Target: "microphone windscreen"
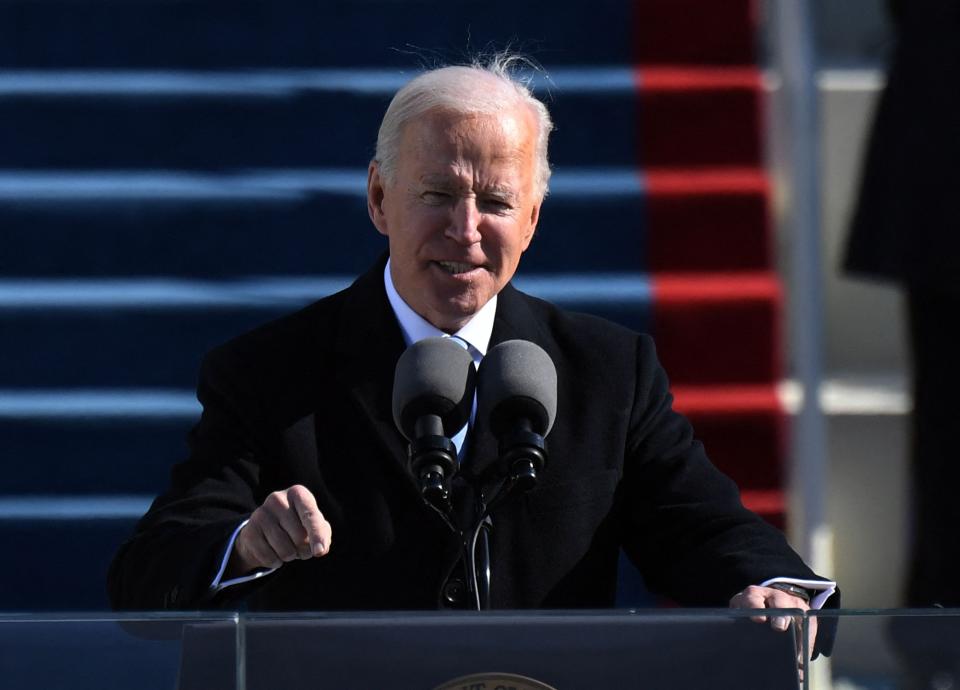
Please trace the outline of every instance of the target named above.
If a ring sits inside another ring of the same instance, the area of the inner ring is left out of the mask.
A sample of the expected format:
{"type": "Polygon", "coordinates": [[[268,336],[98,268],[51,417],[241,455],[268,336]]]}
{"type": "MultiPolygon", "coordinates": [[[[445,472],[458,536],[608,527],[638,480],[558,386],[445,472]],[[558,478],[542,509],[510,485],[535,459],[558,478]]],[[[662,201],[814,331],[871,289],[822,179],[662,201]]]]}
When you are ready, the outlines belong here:
{"type": "Polygon", "coordinates": [[[478,418],[487,421],[492,431],[498,435],[506,430],[514,419],[523,418],[530,420],[536,433],[546,437],[555,421],[557,402],[557,377],[555,365],[549,355],[539,345],[523,340],[509,340],[501,343],[490,349],[482,361],[478,374],[478,418]]]}
{"type": "Polygon", "coordinates": [[[422,340],[408,347],[401,356],[396,366],[393,393],[393,413],[395,424],[405,437],[412,441],[416,435],[414,429],[417,419],[424,415],[437,415],[442,419],[445,436],[452,437],[468,422],[471,413],[476,383],[476,369],[470,353],[450,338],[435,337],[422,340]]]}

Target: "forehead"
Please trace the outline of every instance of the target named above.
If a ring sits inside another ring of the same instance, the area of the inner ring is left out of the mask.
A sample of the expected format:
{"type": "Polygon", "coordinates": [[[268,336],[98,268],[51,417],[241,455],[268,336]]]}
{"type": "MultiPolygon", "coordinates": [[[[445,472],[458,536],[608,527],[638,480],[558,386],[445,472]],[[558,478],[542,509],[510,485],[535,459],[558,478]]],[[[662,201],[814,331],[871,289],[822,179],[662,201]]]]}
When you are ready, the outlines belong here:
{"type": "Polygon", "coordinates": [[[532,164],[535,150],[535,121],[527,109],[517,108],[490,114],[461,114],[444,111],[431,111],[407,124],[402,134],[400,150],[400,165],[408,164],[438,168],[465,164],[485,166],[511,163],[532,164]]]}

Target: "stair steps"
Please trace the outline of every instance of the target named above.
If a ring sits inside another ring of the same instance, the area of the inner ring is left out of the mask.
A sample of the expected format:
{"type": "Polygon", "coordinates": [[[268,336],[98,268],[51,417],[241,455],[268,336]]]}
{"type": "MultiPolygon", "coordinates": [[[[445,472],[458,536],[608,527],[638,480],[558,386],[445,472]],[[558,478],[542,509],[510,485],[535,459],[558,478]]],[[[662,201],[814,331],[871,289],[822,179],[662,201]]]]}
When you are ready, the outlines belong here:
{"type": "Polygon", "coordinates": [[[363,185],[379,119],[391,94],[423,65],[522,37],[515,47],[534,53],[551,75],[531,74],[558,124],[550,149],[556,170],[537,236],[517,277],[518,287],[573,309],[591,311],[653,334],[674,386],[677,407],[689,415],[714,461],[740,483],[746,503],[782,527],[783,414],[773,390],[781,374],[779,330],[782,297],[773,268],[767,180],[762,167],[763,108],[754,47],[757,18],[753,0],[600,0],[591,4],[460,0],[437,11],[436,0],[334,0],[330,2],[189,0],[8,0],[0,4],[0,147],[0,457],[17,470],[0,490],[0,540],[27,555],[25,568],[0,572],[0,609],[104,609],[103,577],[110,555],[185,452],[184,435],[200,409],[192,394],[200,358],[212,345],[344,286],[386,247],[367,219],[363,185]],[[77,565],[65,583],[61,564],[77,565]]]}

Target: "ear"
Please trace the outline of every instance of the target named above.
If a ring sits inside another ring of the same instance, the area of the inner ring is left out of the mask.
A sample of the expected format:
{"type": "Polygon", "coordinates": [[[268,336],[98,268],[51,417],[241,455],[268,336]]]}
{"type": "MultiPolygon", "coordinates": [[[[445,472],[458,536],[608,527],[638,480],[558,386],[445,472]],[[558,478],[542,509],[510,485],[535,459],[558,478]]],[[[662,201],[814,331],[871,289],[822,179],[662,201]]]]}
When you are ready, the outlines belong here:
{"type": "Polygon", "coordinates": [[[383,208],[384,196],[384,186],[383,181],[380,175],[378,163],[372,160],[368,168],[367,193],[367,204],[369,217],[378,231],[383,235],[389,236],[386,218],[383,208]]]}
{"type": "Polygon", "coordinates": [[[522,246],[522,251],[526,251],[530,244],[536,232],[542,200],[539,200],[532,206],[530,217],[530,224],[523,239],[522,246]]]}

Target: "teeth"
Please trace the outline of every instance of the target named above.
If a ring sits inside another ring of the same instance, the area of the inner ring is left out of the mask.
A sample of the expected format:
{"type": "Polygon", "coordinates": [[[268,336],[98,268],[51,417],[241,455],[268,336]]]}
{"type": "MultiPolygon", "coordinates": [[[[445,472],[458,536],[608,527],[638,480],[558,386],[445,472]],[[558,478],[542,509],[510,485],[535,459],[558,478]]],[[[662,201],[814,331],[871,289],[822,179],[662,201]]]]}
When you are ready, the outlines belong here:
{"type": "Polygon", "coordinates": [[[446,271],[451,274],[460,274],[471,270],[474,268],[472,264],[463,263],[446,261],[439,261],[438,264],[446,271]]]}

